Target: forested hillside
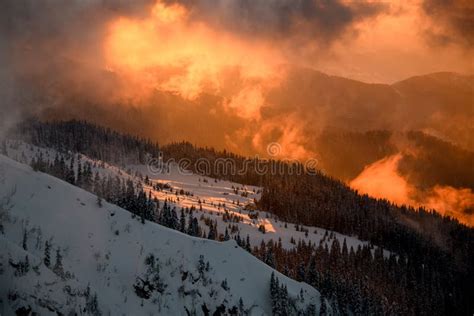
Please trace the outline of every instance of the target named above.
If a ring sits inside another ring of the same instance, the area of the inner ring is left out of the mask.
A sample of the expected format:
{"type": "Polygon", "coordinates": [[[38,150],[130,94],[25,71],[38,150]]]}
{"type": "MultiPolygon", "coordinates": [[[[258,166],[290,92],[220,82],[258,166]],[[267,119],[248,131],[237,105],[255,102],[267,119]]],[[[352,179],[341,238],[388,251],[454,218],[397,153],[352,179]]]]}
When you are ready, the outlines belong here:
{"type": "MultiPolygon", "coordinates": [[[[394,205],[388,201],[362,196],[339,181],[311,170],[301,174],[291,173],[297,166],[279,162],[250,160],[243,174],[229,173],[219,169],[207,170],[206,176],[234,181],[243,184],[263,186],[261,197],[255,199],[257,209],[267,212],[277,220],[295,224],[295,231],[310,234],[305,227],[310,226],[334,231],[369,242],[369,246],[350,247],[336,238],[329,245],[295,241],[295,247],[290,249],[281,246],[278,239],[251,245],[240,235],[237,243],[271,266],[293,278],[304,281],[319,289],[331,304],[333,310],[338,310],[343,314],[351,310],[358,314],[424,314],[428,315],[457,314],[467,314],[473,310],[474,231],[451,218],[442,216],[434,211],[394,205]],[[283,172],[278,174],[260,174],[252,167],[257,164],[282,166],[283,172]],[[383,255],[382,249],[389,251],[390,255],[383,255]]],[[[82,122],[73,121],[64,123],[37,124],[25,126],[13,133],[14,137],[36,145],[54,148],[67,155],[67,151],[78,152],[113,164],[142,163],[145,158],[157,157],[160,149],[164,160],[188,158],[192,163],[188,167],[195,172],[202,171],[193,163],[202,158],[214,161],[220,158],[234,159],[237,170],[247,162],[245,157],[206,148],[198,148],[188,143],[177,143],[160,147],[147,141],[119,134],[82,122]],[[80,142],[90,143],[88,135],[104,135],[99,139],[95,139],[94,147],[101,148],[102,154],[80,146],[80,142]],[[131,142],[137,144],[139,152],[125,145],[131,142]],[[81,137],[76,136],[79,129],[81,137]],[[58,135],[53,137],[41,135],[58,135]]],[[[94,192],[108,201],[124,207],[143,219],[155,220],[164,225],[176,229],[181,229],[176,211],[158,203],[145,194],[143,187],[104,179],[92,186],[80,179],[84,174],[84,169],[70,168],[59,156],[56,163],[43,163],[40,156],[31,161],[34,168],[63,178],[68,174],[74,175],[70,182],[94,192]]],[[[228,237],[216,233],[211,221],[208,234],[203,237],[220,240],[228,237]]],[[[185,229],[190,235],[203,236],[200,231],[191,227],[185,229]]],[[[85,167],[87,178],[91,178],[93,174],[85,167]]]]}
{"type": "MultiPolygon", "coordinates": [[[[58,179],[35,171],[0,154],[0,299],[0,311],[2,315],[187,315],[260,315],[265,314],[296,315],[314,315],[321,310],[320,293],[308,285],[296,282],[282,275],[250,255],[233,241],[223,243],[192,237],[148,221],[141,222],[131,218],[129,213],[113,204],[98,201],[98,197],[58,179]]],[[[332,311],[326,302],[322,301],[323,309],[332,311]]]]}

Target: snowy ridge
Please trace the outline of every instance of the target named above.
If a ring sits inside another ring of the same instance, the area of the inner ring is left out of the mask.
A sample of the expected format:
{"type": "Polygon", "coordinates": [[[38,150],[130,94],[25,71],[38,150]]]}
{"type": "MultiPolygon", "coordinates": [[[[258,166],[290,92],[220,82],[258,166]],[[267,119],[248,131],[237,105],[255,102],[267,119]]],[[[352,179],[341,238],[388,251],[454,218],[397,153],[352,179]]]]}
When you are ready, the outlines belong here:
{"type": "MultiPolygon", "coordinates": [[[[76,154],[76,166],[79,161],[83,163],[88,162],[94,164],[92,171],[104,176],[118,177],[125,180],[130,179],[137,183],[142,183],[146,192],[157,198],[161,202],[167,200],[170,205],[178,210],[183,207],[195,207],[195,215],[201,219],[199,223],[204,232],[208,228],[203,222],[204,217],[216,222],[219,234],[223,234],[229,224],[238,227],[238,232],[229,230],[230,237],[234,237],[238,233],[243,240],[248,236],[252,246],[258,245],[263,241],[267,242],[272,239],[276,243],[280,238],[283,248],[290,249],[296,247],[299,240],[330,247],[333,239],[338,239],[341,245],[345,240],[349,249],[366,246],[369,242],[361,241],[355,237],[343,235],[323,228],[300,225],[297,231],[294,224],[279,221],[270,214],[253,209],[249,210],[244,207],[248,205],[252,205],[255,199],[259,200],[261,188],[253,186],[244,185],[224,180],[218,180],[182,171],[174,164],[165,167],[161,173],[153,172],[145,165],[130,165],[123,169],[103,162],[94,160],[84,155],[76,154]],[[224,220],[222,216],[226,213],[241,219],[237,222],[224,220]],[[167,185],[167,189],[155,190],[158,184],[167,185]],[[150,179],[148,184],[143,183],[146,176],[150,179]],[[262,226],[265,226],[265,233],[258,229],[262,226]],[[181,190],[192,195],[179,194],[181,190]]],[[[9,141],[7,146],[8,156],[23,163],[29,164],[32,158],[39,153],[47,160],[52,162],[57,154],[55,150],[48,148],[42,148],[21,142],[15,141],[9,141]]],[[[390,253],[384,250],[384,254],[387,258],[390,253]]]]}
{"type": "Polygon", "coordinates": [[[211,314],[223,307],[225,312],[247,313],[253,315],[272,314],[269,288],[272,271],[288,289],[289,302],[294,313],[307,311],[313,303],[316,313],[320,306],[320,295],[315,289],[305,284],[294,281],[275,271],[236,245],[234,241],[218,242],[195,238],[150,222],[143,223],[131,218],[130,213],[116,206],[104,202],[101,208],[97,203],[97,197],[81,189],[48,175],[33,171],[30,167],[14,161],[4,156],[0,156],[0,222],[1,226],[0,279],[0,314],[10,315],[20,308],[31,309],[43,315],[59,311],[64,314],[74,311],[81,314],[141,315],[159,314],[168,315],[205,315],[206,311],[211,314]],[[44,262],[46,240],[50,246],[51,265],[47,267],[44,262]],[[28,255],[28,271],[15,274],[28,255]],[[61,267],[57,269],[56,251],[62,255],[61,267]]]}

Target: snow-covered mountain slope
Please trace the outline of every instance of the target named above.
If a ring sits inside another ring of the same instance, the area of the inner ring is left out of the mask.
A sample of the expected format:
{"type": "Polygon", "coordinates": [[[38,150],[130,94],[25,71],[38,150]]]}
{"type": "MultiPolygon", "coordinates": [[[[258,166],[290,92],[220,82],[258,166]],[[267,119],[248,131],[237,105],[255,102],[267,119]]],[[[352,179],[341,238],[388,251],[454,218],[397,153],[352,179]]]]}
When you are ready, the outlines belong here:
{"type": "MultiPolygon", "coordinates": [[[[280,240],[283,247],[289,249],[296,247],[299,240],[316,244],[322,243],[324,245],[331,246],[332,240],[337,238],[342,246],[345,239],[349,249],[369,244],[351,236],[341,234],[318,227],[291,224],[277,219],[270,213],[260,211],[254,207],[254,201],[259,199],[262,188],[240,184],[228,181],[215,179],[194,174],[180,168],[174,164],[160,172],[156,172],[148,166],[128,166],[144,177],[148,177],[151,183],[163,183],[168,185],[172,190],[153,191],[152,187],[148,186],[147,189],[152,190],[152,194],[162,200],[168,199],[175,207],[195,207],[198,215],[200,211],[204,216],[217,222],[218,232],[223,233],[230,224],[238,227],[238,232],[243,239],[248,236],[252,245],[259,245],[262,240],[266,242],[272,240],[276,242],[280,240]],[[224,214],[229,214],[241,220],[233,221],[224,220],[224,214]],[[175,195],[181,190],[192,193],[191,195],[175,195]],[[265,227],[263,234],[261,226],[265,227]]],[[[384,251],[384,254],[388,256],[390,252],[384,251]]]]}
{"type": "MultiPolygon", "coordinates": [[[[254,209],[254,200],[260,198],[261,187],[248,186],[232,182],[200,176],[181,169],[175,164],[166,165],[159,168],[142,165],[132,165],[122,168],[91,159],[83,155],[75,155],[76,165],[80,160],[83,164],[87,162],[93,164],[93,173],[97,172],[102,176],[110,176],[133,180],[136,183],[142,183],[146,192],[157,198],[162,202],[166,200],[170,205],[179,209],[183,207],[195,207],[195,216],[200,219],[199,223],[202,230],[206,232],[209,228],[204,224],[206,218],[216,222],[219,234],[224,234],[227,227],[230,237],[235,237],[238,233],[242,239],[248,238],[252,246],[257,246],[263,241],[267,242],[271,240],[275,242],[281,241],[282,246],[287,249],[295,248],[300,240],[330,247],[333,240],[338,239],[341,245],[346,241],[349,250],[369,244],[352,236],[344,235],[321,228],[301,225],[296,229],[296,225],[278,220],[271,214],[254,209]],[[238,221],[225,219],[226,214],[232,216],[238,221]],[[145,176],[149,178],[149,184],[143,184],[145,176]],[[157,191],[156,187],[159,184],[166,187],[157,191]],[[235,226],[238,230],[231,230],[229,225],[235,226]],[[265,227],[265,233],[262,232],[261,226],[265,227]]],[[[55,150],[47,148],[40,148],[23,142],[9,141],[7,145],[7,152],[9,157],[26,164],[30,163],[32,158],[40,154],[43,158],[52,162],[57,154],[55,150]]],[[[384,251],[385,256],[389,255],[389,251],[384,251]]]]}
{"type": "Polygon", "coordinates": [[[270,279],[272,272],[287,286],[290,305],[296,310],[306,311],[313,304],[317,313],[320,306],[320,295],[314,288],[290,279],[275,271],[236,245],[234,241],[218,242],[195,238],[150,222],[144,224],[130,216],[129,212],[104,202],[101,207],[97,202],[97,197],[83,190],[0,155],[0,315],[10,315],[21,309],[34,311],[42,315],[60,313],[94,314],[125,315],[200,315],[211,314],[223,308],[227,314],[247,312],[252,315],[271,314],[270,279]]]}

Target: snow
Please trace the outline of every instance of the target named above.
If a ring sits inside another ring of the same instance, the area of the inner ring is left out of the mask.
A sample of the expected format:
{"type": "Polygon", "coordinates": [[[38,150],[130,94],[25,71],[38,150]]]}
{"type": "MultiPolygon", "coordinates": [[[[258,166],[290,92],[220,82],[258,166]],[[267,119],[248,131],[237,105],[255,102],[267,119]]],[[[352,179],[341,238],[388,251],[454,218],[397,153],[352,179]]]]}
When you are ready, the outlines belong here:
{"type": "MultiPolygon", "coordinates": [[[[173,194],[169,190],[155,191],[150,187],[146,188],[152,191],[152,196],[156,196],[159,200],[171,199],[177,208],[195,206],[197,210],[196,214],[199,219],[199,201],[206,203],[201,203],[203,213],[212,220],[216,220],[219,233],[224,233],[226,227],[229,223],[223,221],[222,216],[226,211],[243,219],[237,223],[230,222],[239,227],[240,235],[243,239],[248,235],[252,245],[259,245],[262,240],[267,241],[272,240],[277,241],[281,239],[283,248],[290,249],[297,246],[290,242],[292,238],[297,244],[300,239],[317,245],[321,243],[330,247],[333,239],[337,238],[341,245],[345,239],[349,250],[369,244],[354,237],[345,235],[318,227],[301,225],[297,232],[294,224],[278,220],[271,214],[257,210],[246,210],[244,206],[248,204],[254,204],[254,199],[260,199],[262,188],[253,186],[244,185],[228,181],[215,179],[194,174],[180,169],[176,164],[171,164],[169,168],[161,173],[152,172],[152,169],[142,165],[138,166],[127,166],[130,168],[149,178],[152,183],[167,183],[172,189],[173,194]],[[175,192],[181,190],[193,193],[192,197],[179,195],[179,201],[177,201],[175,192]],[[266,233],[264,234],[257,229],[264,224],[266,233]],[[252,219],[249,215],[258,213],[258,219],[252,219]],[[242,197],[241,192],[248,193],[247,197],[242,197]],[[239,188],[238,194],[234,192],[233,188],[239,188]],[[218,207],[219,203],[226,207],[218,207]],[[239,200],[239,205],[235,204],[239,200]]],[[[389,256],[389,252],[384,251],[385,256],[389,256]]]]}
{"type": "MultiPolygon", "coordinates": [[[[366,246],[368,242],[359,240],[356,236],[348,236],[318,227],[301,225],[298,232],[293,224],[278,220],[271,214],[257,210],[250,211],[245,209],[245,205],[254,205],[254,199],[259,200],[262,188],[201,176],[179,168],[175,163],[165,166],[158,172],[154,168],[144,165],[131,165],[121,168],[91,159],[83,155],[76,155],[81,162],[91,162],[94,166],[93,173],[97,172],[102,176],[117,176],[123,179],[131,179],[136,183],[142,183],[144,177],[148,176],[152,184],[168,184],[172,190],[156,190],[151,186],[145,186],[146,192],[151,191],[153,197],[157,198],[162,202],[166,200],[178,210],[183,207],[196,206],[195,216],[199,219],[202,215],[216,221],[219,234],[223,234],[230,222],[225,222],[221,216],[226,212],[241,217],[242,221],[230,223],[238,227],[241,238],[245,239],[248,235],[252,246],[260,245],[261,241],[280,240],[283,247],[289,250],[297,246],[299,240],[330,247],[334,238],[338,239],[341,245],[346,240],[348,249],[366,246]],[[181,189],[193,195],[176,195],[181,189]],[[259,225],[265,226],[265,234],[259,231],[259,225]],[[249,217],[258,213],[258,219],[249,217]],[[242,192],[246,192],[247,196],[242,196],[242,192]],[[234,188],[239,189],[236,195],[234,188]],[[202,205],[202,213],[199,206],[202,205]]],[[[56,154],[55,150],[47,148],[41,148],[21,142],[11,141],[8,144],[8,156],[20,162],[27,163],[39,152],[43,153],[43,158],[53,161],[56,154]]],[[[207,226],[200,220],[201,229],[207,230],[207,226]]],[[[389,257],[391,252],[384,250],[384,256],[389,257]]],[[[229,231],[232,238],[235,234],[229,231]]]]}
{"type": "MultiPolygon", "coordinates": [[[[150,222],[143,224],[132,218],[130,213],[114,205],[104,202],[102,208],[97,205],[97,197],[79,188],[45,174],[33,171],[30,167],[0,155],[0,222],[4,228],[0,238],[1,247],[0,258],[0,315],[12,315],[18,307],[29,306],[41,314],[53,314],[51,307],[64,313],[83,309],[86,301],[83,295],[68,294],[66,285],[75,293],[83,293],[89,285],[91,293],[97,293],[99,307],[103,314],[122,315],[186,315],[186,309],[202,314],[201,307],[205,302],[211,313],[223,303],[229,308],[239,305],[240,297],[251,315],[271,314],[269,287],[270,276],[272,272],[285,284],[296,305],[302,308],[310,302],[320,307],[320,293],[306,284],[294,281],[275,271],[236,245],[235,241],[219,242],[195,238],[150,222]],[[160,262],[160,277],[167,286],[162,294],[155,291],[149,299],[137,297],[133,286],[137,281],[137,277],[145,278],[147,268],[143,261],[152,253],[160,262]],[[41,262],[44,255],[44,243],[47,239],[52,243],[51,261],[54,265],[57,247],[61,249],[64,269],[71,277],[64,279],[59,277],[41,262]],[[32,269],[24,276],[13,276],[14,269],[8,261],[17,262],[24,259],[28,254],[30,266],[36,266],[37,272],[32,269]],[[199,277],[198,264],[201,254],[211,268],[199,277]],[[27,230],[27,251],[22,248],[23,234],[27,230]],[[230,290],[223,290],[221,284],[226,279],[230,290]],[[304,301],[297,298],[301,289],[304,294],[304,301]]],[[[157,178],[156,181],[168,181],[174,186],[193,190],[201,198],[217,200],[235,198],[230,194],[225,196],[221,194],[233,184],[225,182],[199,187],[199,181],[185,181],[171,174],[170,178],[157,178]]],[[[248,226],[248,233],[256,228],[252,225],[242,225],[241,230],[248,226]]],[[[280,230],[279,225],[268,219],[269,223],[280,230]]],[[[108,172],[119,172],[110,167],[108,172]]],[[[206,206],[206,211],[216,210],[206,206]]],[[[268,233],[259,237],[272,235],[268,233]]]]}

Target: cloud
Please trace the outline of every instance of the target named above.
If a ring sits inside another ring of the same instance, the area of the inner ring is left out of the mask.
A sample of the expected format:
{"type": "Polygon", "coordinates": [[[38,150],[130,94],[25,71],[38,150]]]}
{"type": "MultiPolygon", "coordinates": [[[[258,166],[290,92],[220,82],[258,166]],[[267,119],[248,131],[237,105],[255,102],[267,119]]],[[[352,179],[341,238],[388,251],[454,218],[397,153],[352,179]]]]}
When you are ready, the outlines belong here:
{"type": "Polygon", "coordinates": [[[268,38],[281,41],[286,41],[290,38],[323,43],[329,43],[339,38],[356,23],[365,19],[373,18],[389,9],[388,5],[382,2],[354,1],[349,2],[336,0],[331,1],[323,0],[270,0],[266,1],[244,0],[167,0],[168,3],[180,3],[189,9],[194,19],[201,20],[228,31],[242,34],[246,36],[268,38]]]}
{"type": "Polygon", "coordinates": [[[350,186],[358,191],[362,194],[367,194],[373,197],[382,199],[384,198],[398,204],[412,204],[412,201],[410,197],[413,192],[414,188],[408,184],[406,180],[397,172],[398,163],[402,158],[402,154],[398,154],[384,158],[366,167],[359,176],[350,182],[350,186]]]}
{"type": "Polygon", "coordinates": [[[432,21],[432,26],[425,32],[431,42],[440,45],[457,44],[469,49],[474,48],[474,2],[467,0],[424,0],[422,4],[422,8],[424,12],[432,21]]]}
{"type": "Polygon", "coordinates": [[[404,154],[398,153],[382,159],[366,167],[349,185],[360,193],[369,195],[376,198],[387,199],[399,205],[409,205],[414,207],[418,207],[422,206],[429,210],[434,209],[438,212],[444,215],[456,218],[461,222],[474,227],[474,194],[472,190],[468,188],[456,188],[449,186],[445,186],[437,185],[429,189],[421,189],[409,182],[407,178],[401,175],[398,168],[404,154]]]}
{"type": "Polygon", "coordinates": [[[74,0],[69,1],[53,0],[38,1],[34,0],[2,0],[0,4],[0,97],[2,101],[0,105],[0,124],[4,128],[8,122],[12,123],[26,114],[31,115],[39,113],[45,107],[60,103],[57,92],[69,90],[78,92],[80,86],[98,86],[101,69],[96,65],[100,63],[101,49],[100,45],[104,24],[120,15],[141,16],[151,2],[147,0],[132,1],[88,0],[84,1],[74,0]],[[76,67],[80,64],[89,66],[76,67]]]}

